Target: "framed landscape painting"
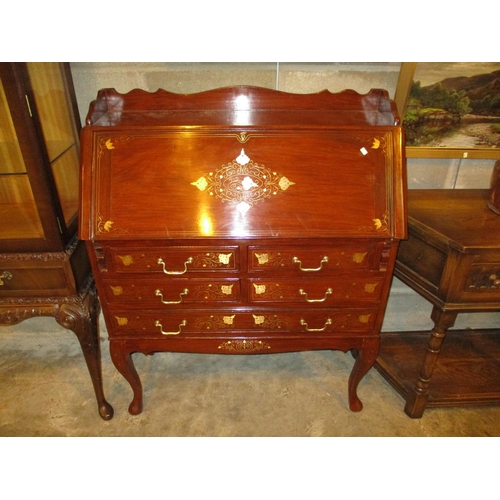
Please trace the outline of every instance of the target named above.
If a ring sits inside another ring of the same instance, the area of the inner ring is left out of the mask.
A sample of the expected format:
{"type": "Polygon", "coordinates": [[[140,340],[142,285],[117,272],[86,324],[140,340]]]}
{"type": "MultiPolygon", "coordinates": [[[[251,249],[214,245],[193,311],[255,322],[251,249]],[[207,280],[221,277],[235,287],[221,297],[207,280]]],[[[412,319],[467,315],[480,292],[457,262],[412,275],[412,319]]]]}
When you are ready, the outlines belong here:
{"type": "Polygon", "coordinates": [[[395,98],[405,132],[407,157],[464,158],[500,158],[500,63],[490,62],[477,62],[427,63],[402,63],[395,98]]]}

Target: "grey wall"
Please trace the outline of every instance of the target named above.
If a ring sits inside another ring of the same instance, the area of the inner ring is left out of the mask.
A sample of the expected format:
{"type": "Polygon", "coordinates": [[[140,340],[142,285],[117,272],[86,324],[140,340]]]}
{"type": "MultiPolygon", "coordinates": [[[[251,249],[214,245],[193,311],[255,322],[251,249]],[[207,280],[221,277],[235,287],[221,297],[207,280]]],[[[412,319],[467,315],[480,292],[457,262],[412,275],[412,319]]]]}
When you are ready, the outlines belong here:
{"type": "MultiPolygon", "coordinates": [[[[155,91],[159,88],[180,93],[191,93],[229,85],[252,85],[300,93],[311,93],[327,89],[335,93],[349,88],[365,94],[372,88],[385,88],[394,97],[401,63],[231,63],[136,63],[78,62],[71,64],[81,119],[84,124],[90,102],[94,99],[101,88],[114,88],[123,94],[137,87],[149,91],[155,91]]],[[[443,189],[488,188],[494,160],[409,158],[407,162],[408,168],[408,189],[436,188],[443,189]]],[[[430,317],[431,305],[397,279],[394,279],[383,329],[387,331],[406,330],[426,330],[432,327],[430,317]]],[[[459,315],[455,328],[487,328],[500,326],[500,313],[476,313],[459,315]]]]}

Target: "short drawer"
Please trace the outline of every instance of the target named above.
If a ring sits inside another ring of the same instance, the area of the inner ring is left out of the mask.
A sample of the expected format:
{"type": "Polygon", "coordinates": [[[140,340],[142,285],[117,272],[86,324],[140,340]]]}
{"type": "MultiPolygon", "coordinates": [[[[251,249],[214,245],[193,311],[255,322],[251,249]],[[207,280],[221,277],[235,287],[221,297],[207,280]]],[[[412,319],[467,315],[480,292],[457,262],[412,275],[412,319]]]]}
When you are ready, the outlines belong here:
{"type": "Polygon", "coordinates": [[[250,279],[248,292],[249,302],[290,302],[307,304],[311,305],[318,304],[333,306],[337,304],[348,303],[360,301],[369,302],[376,302],[380,299],[383,277],[346,277],[330,276],[332,277],[315,280],[311,279],[307,280],[282,280],[250,279]]]}
{"type": "Polygon", "coordinates": [[[204,303],[236,302],[240,301],[240,279],[192,279],[172,278],[170,279],[144,280],[118,279],[105,280],[103,284],[104,292],[109,303],[119,303],[128,302],[133,306],[176,307],[183,304],[204,303]]]}
{"type": "Polygon", "coordinates": [[[281,248],[276,246],[250,246],[248,252],[249,271],[260,272],[264,271],[293,272],[300,274],[324,274],[341,270],[378,270],[381,262],[383,244],[364,240],[357,242],[340,242],[330,246],[294,246],[281,248]]]}
{"type": "Polygon", "coordinates": [[[349,333],[364,333],[372,331],[377,312],[373,309],[336,309],[320,311],[300,310],[289,312],[267,310],[243,311],[232,310],[206,311],[189,310],[166,313],[161,311],[140,313],[124,311],[117,311],[112,314],[111,323],[108,327],[113,337],[146,336],[162,338],[187,337],[199,337],[232,336],[237,332],[244,337],[251,337],[267,335],[297,336],[312,335],[341,335],[349,333]]]}
{"type": "Polygon", "coordinates": [[[160,273],[170,276],[176,276],[194,272],[227,271],[235,271],[239,269],[238,247],[223,247],[219,248],[209,247],[174,247],[166,246],[151,248],[109,248],[109,256],[113,271],[120,273],[160,273]]]}
{"type": "Polygon", "coordinates": [[[490,264],[482,264],[472,265],[462,295],[462,300],[469,302],[475,302],[494,301],[500,302],[500,263],[494,263],[490,264]]]}

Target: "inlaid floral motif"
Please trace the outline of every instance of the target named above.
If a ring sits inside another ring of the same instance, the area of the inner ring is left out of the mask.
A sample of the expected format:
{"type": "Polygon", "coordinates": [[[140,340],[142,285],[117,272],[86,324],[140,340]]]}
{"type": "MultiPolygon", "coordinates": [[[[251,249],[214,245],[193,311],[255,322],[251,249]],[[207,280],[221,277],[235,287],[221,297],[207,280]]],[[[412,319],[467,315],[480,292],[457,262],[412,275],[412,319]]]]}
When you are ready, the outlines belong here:
{"type": "Polygon", "coordinates": [[[284,176],[252,161],[242,149],[238,158],[214,172],[210,172],[191,183],[201,191],[205,191],[224,202],[228,202],[236,206],[239,211],[243,215],[254,205],[270,197],[286,190],[295,183],[284,176]]]}

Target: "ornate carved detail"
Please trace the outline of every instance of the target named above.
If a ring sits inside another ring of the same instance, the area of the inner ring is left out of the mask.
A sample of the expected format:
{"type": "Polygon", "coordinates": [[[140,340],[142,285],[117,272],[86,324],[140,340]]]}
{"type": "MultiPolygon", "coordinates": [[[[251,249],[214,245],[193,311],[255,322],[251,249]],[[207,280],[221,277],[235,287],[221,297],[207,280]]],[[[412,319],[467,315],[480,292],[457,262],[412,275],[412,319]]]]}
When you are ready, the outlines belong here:
{"type": "MultiPolygon", "coordinates": [[[[91,291],[94,286],[93,276],[89,275],[85,280],[80,290],[78,295],[57,297],[4,297],[0,298],[0,307],[5,305],[6,306],[20,307],[24,306],[28,309],[33,307],[43,309],[45,304],[50,309],[54,306],[65,304],[76,304],[83,305],[83,298],[91,291]]],[[[39,314],[33,314],[27,317],[37,316],[39,314]]],[[[47,316],[52,314],[43,314],[47,316]]]]}
{"type": "Polygon", "coordinates": [[[75,235],[62,252],[55,252],[19,253],[0,253],[0,260],[11,261],[28,261],[33,260],[46,262],[56,260],[67,260],[73,253],[79,242],[78,238],[75,235]]]}
{"type": "Polygon", "coordinates": [[[20,307],[4,308],[0,302],[0,325],[4,326],[17,324],[27,319],[42,316],[56,316],[59,305],[51,305],[36,307],[28,307],[24,309],[20,307]]]}
{"type": "Polygon", "coordinates": [[[272,349],[270,345],[262,341],[245,340],[241,341],[237,340],[233,340],[231,341],[227,341],[218,346],[218,350],[219,349],[231,352],[256,352],[268,349],[272,349]]]}

